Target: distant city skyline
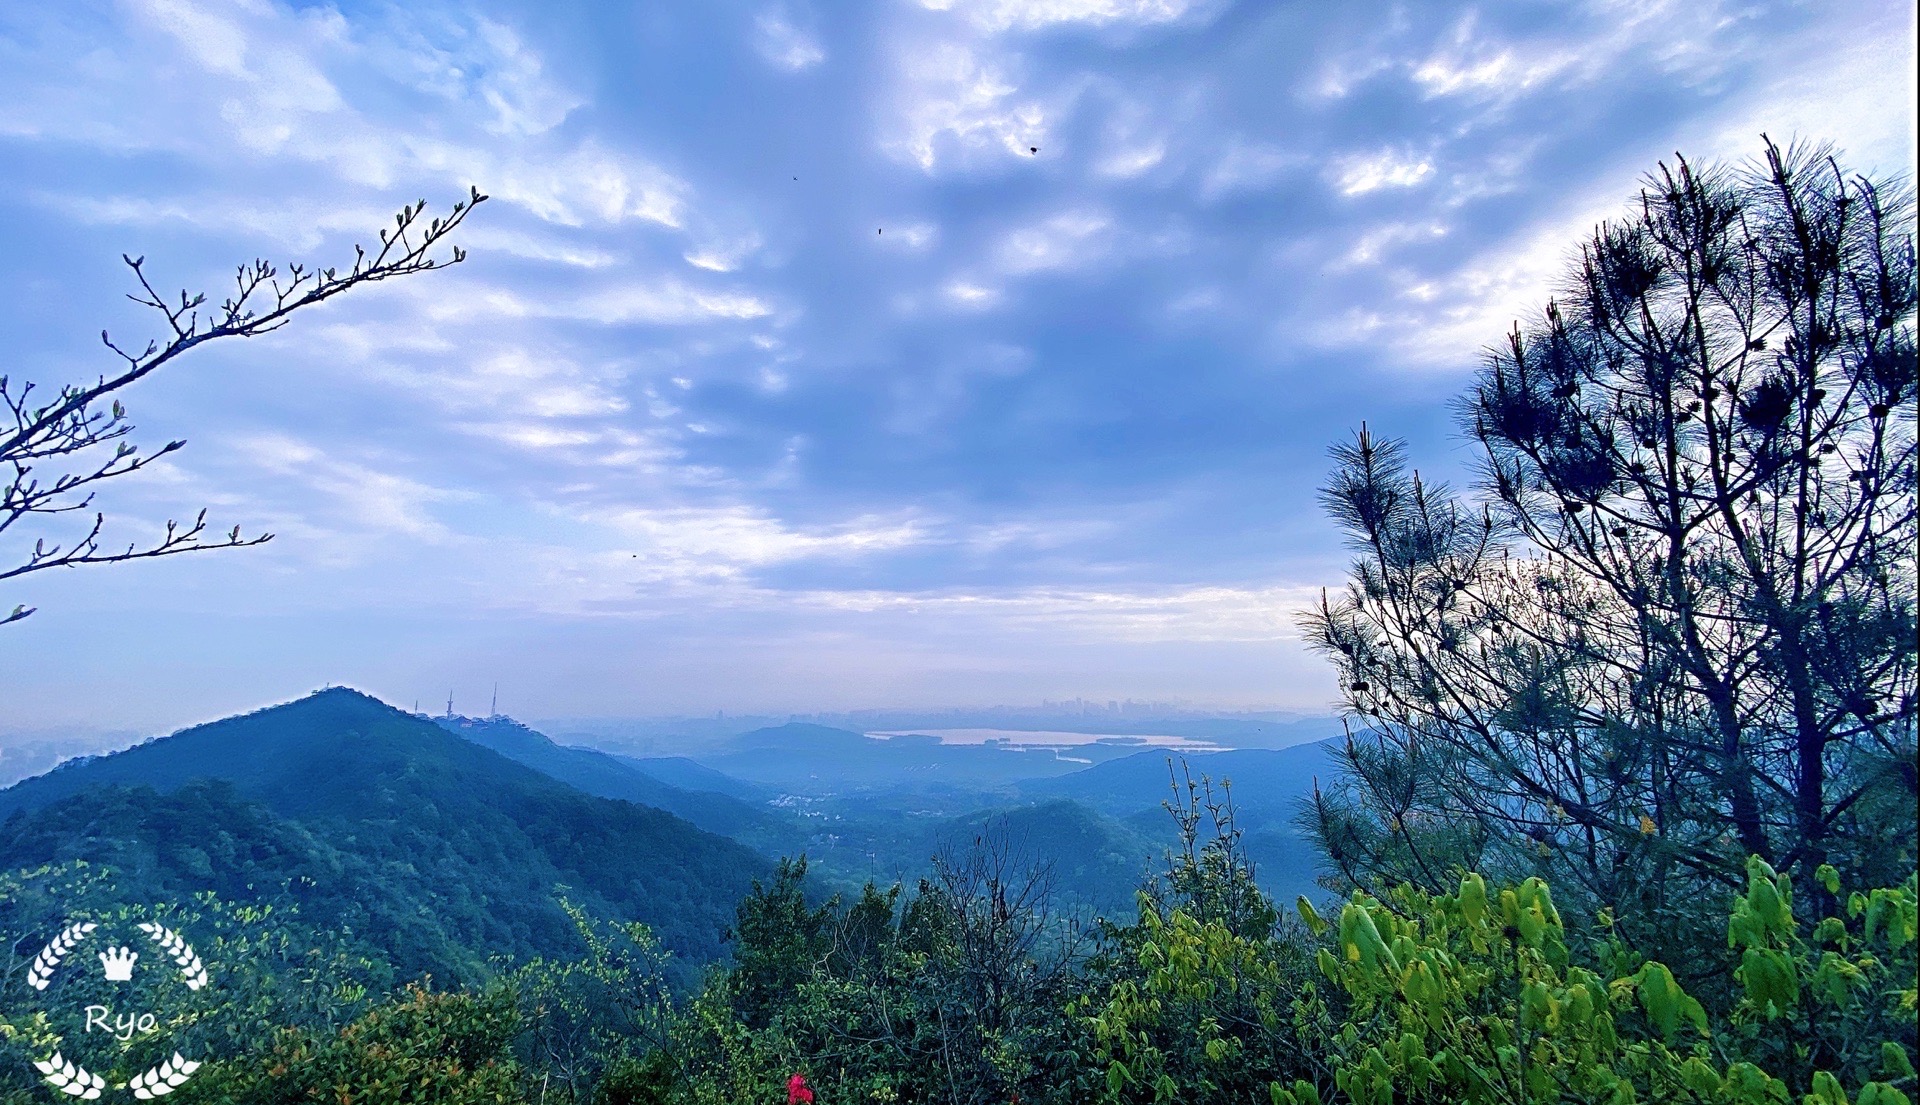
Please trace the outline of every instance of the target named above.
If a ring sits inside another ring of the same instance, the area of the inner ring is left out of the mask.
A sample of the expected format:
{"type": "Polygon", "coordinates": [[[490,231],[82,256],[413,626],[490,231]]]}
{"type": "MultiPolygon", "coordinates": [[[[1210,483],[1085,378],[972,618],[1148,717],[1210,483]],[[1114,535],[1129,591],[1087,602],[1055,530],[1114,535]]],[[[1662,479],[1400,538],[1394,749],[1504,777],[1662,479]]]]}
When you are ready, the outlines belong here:
{"type": "Polygon", "coordinates": [[[806,0],[379,2],[372,0],[79,0],[0,7],[0,319],[13,345],[6,373],[51,388],[107,368],[100,330],[135,345],[152,327],[124,297],[128,252],[162,285],[220,292],[234,265],[257,255],[337,265],[414,199],[438,211],[476,185],[494,196],[460,232],[471,259],[453,270],[362,289],[265,338],[200,349],[124,395],[145,448],[184,438],[187,447],[101,493],[111,541],[147,540],[172,516],[279,535],[258,549],[25,577],[0,588],[0,610],[39,609],[0,631],[0,737],[59,726],[158,733],[346,683],[399,705],[485,704],[497,678],[504,713],[530,718],[817,714],[925,703],[1189,701],[1198,710],[1331,710],[1335,680],[1294,629],[1294,614],[1345,580],[1348,555],[1315,499],[1328,445],[1360,424],[1409,440],[1424,473],[1461,481],[1470,467],[1446,406],[1515,319],[1539,310],[1590,227],[1624,210],[1643,175],[1678,149],[1702,164],[1754,157],[1760,137],[1834,141],[1851,170],[1912,179],[1915,35],[1910,5],[1700,2],[1267,5],[1229,0],[934,0],[853,6],[806,0]]]}

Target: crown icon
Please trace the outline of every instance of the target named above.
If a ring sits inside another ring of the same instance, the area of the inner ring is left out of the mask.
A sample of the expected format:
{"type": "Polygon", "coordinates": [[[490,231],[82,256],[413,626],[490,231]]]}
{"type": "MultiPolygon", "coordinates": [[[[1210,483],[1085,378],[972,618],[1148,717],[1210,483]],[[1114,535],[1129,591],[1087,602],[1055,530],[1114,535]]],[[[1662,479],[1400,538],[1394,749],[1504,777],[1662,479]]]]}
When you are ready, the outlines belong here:
{"type": "Polygon", "coordinates": [[[128,947],[122,946],[107,951],[99,955],[105,972],[106,979],[110,981],[130,981],[135,961],[140,957],[128,947]]]}

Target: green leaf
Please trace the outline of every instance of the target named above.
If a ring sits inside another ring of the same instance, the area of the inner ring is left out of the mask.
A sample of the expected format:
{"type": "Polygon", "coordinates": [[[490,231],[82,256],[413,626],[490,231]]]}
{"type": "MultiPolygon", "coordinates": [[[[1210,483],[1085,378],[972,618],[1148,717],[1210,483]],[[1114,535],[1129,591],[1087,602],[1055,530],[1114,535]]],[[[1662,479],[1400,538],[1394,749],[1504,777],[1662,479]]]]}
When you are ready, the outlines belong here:
{"type": "Polygon", "coordinates": [[[1891,1079],[1913,1079],[1917,1074],[1906,1049],[1895,1041],[1885,1041],[1882,1045],[1881,1052],[1883,1072],[1891,1079]]]}
{"type": "Polygon", "coordinates": [[[1829,1071],[1815,1071],[1812,1079],[1811,1092],[1802,1098],[1804,1105],[1850,1105],[1848,1097],[1838,1081],[1829,1071]]]}
{"type": "Polygon", "coordinates": [[[1478,873],[1468,872],[1463,878],[1459,896],[1459,900],[1463,915],[1469,923],[1478,926],[1484,924],[1487,914],[1487,892],[1484,880],[1478,873]]]}
{"type": "Polygon", "coordinates": [[[1322,934],[1329,927],[1327,922],[1321,918],[1305,895],[1297,896],[1296,907],[1299,914],[1311,933],[1316,936],[1322,934]]]}
{"type": "Polygon", "coordinates": [[[1691,1022],[1702,1035],[1707,1035],[1707,1024],[1704,1011],[1698,1001],[1687,995],[1665,965],[1655,961],[1644,964],[1634,977],[1637,992],[1650,1019],[1663,1036],[1670,1040],[1674,1037],[1682,1021],[1691,1022]]]}

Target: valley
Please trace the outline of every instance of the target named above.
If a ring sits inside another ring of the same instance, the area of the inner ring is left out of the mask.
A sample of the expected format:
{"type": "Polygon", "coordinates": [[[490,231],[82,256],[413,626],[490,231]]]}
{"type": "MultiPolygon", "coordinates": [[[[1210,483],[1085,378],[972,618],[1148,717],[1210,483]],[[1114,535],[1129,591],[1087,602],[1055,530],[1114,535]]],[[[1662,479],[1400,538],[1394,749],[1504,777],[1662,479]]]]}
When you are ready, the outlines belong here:
{"type": "Polygon", "coordinates": [[[21,872],[80,863],[107,876],[99,900],[178,901],[209,893],[227,901],[284,905],[312,927],[352,933],[356,947],[394,980],[426,976],[475,983],[527,958],[580,952],[563,900],[607,921],[643,921],[678,962],[674,976],[690,986],[701,964],[725,960],[733,904],[783,858],[808,859],[810,897],[857,896],[864,884],[912,886],[933,874],[933,859],[991,837],[1049,876],[1063,916],[1131,918],[1135,890],[1164,870],[1177,827],[1164,808],[1176,772],[1231,781],[1239,827],[1264,887],[1282,900],[1318,892],[1311,849],[1291,828],[1294,807],[1329,764],[1319,745],[1226,751],[1140,749],[1151,737],[1094,737],[1057,756],[1058,732],[1035,733],[1037,747],[908,733],[883,738],[808,722],[766,726],[704,742],[697,755],[635,756],[559,743],[509,717],[418,716],[341,687],[299,700],[74,761],[0,790],[0,870],[21,872]]]}

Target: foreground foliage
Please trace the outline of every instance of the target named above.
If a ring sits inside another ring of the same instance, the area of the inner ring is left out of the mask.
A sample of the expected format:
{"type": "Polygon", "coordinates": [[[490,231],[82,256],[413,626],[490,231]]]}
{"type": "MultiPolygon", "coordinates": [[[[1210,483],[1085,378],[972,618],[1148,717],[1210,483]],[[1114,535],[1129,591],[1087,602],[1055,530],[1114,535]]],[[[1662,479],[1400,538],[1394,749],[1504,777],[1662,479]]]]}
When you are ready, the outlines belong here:
{"type": "MultiPolygon", "coordinates": [[[[1168,1102],[1327,1105],[1692,1102],[1746,1105],[1893,1105],[1914,1099],[1920,896],[1916,883],[1851,892],[1828,867],[1818,888],[1840,905],[1829,917],[1806,913],[1793,879],[1755,857],[1713,940],[1738,964],[1715,987],[1689,988],[1669,964],[1643,957],[1605,926],[1568,926],[1543,879],[1498,887],[1469,872],[1445,895],[1404,884],[1377,896],[1357,891],[1329,918],[1304,900],[1282,920],[1232,860],[1231,827],[1199,850],[1220,858],[1202,895],[1179,895],[1166,879],[1142,894],[1134,924],[1100,923],[1083,952],[1063,930],[1026,942],[969,947],[967,926],[981,920],[1013,933],[1035,922],[990,882],[976,899],[957,897],[942,880],[808,906],[795,862],[741,903],[740,960],[689,994],[666,989],[663,954],[641,926],[605,926],[573,910],[593,951],[579,961],[533,961],[479,991],[438,992],[416,983],[369,1005],[363,988],[264,969],[232,973],[216,1008],[191,1017],[223,1028],[199,1038],[219,1058],[174,1095],[176,1102],[577,1102],[698,1105],[781,1100],[796,1073],[823,1102],[1168,1102]],[[329,999],[290,1002],[292,980],[329,999]],[[1250,914],[1206,914],[1225,895],[1250,914]]],[[[43,1100],[29,1062],[69,1043],[13,993],[0,1016],[0,1103],[43,1100]]],[[[223,949],[263,965],[291,931],[290,920],[209,904],[191,919],[204,931],[247,931],[254,944],[223,949]]],[[[113,1073],[122,1080],[152,1060],[136,1042],[113,1073]]]]}
{"type": "MultiPolygon", "coordinates": [[[[1807,933],[1793,911],[1791,882],[1756,857],[1749,864],[1749,890],[1733,902],[1728,942],[1739,956],[1732,1008],[1709,1012],[1660,961],[1641,961],[1615,940],[1602,944],[1598,963],[1575,955],[1547,884],[1535,878],[1493,894],[1478,874],[1466,875],[1456,894],[1437,896],[1403,885],[1382,901],[1360,893],[1339,914],[1334,948],[1320,951],[1320,968],[1350,999],[1345,1021],[1333,1038],[1337,1088],[1356,1105],[1419,1101],[1493,1103],[1552,1102],[1905,1102],[1914,1083],[1915,884],[1852,895],[1840,917],[1824,918],[1807,933]]],[[[1275,1102],[1300,1105],[1323,1100],[1316,1088],[1303,1085],[1274,1094],[1275,1102]]]]}
{"type": "Polygon", "coordinates": [[[1722,169],[1679,162],[1650,174],[1633,209],[1595,230],[1543,314],[1492,351],[1458,408],[1480,477],[1469,495],[1418,475],[1401,444],[1366,433],[1340,448],[1323,499],[1357,552],[1349,585],[1305,619],[1311,640],[1335,663],[1357,729],[1347,749],[1348,777],[1321,792],[1310,827],[1352,886],[1411,881],[1438,893],[1458,866],[1514,880],[1541,874],[1584,912],[1608,911],[1637,946],[1678,958],[1694,954],[1704,918],[1755,854],[1804,880],[1826,864],[1857,884],[1891,884],[1915,868],[1916,635],[1915,264],[1910,186],[1851,176],[1823,149],[1768,146],[1754,163],[1722,169]]]}

